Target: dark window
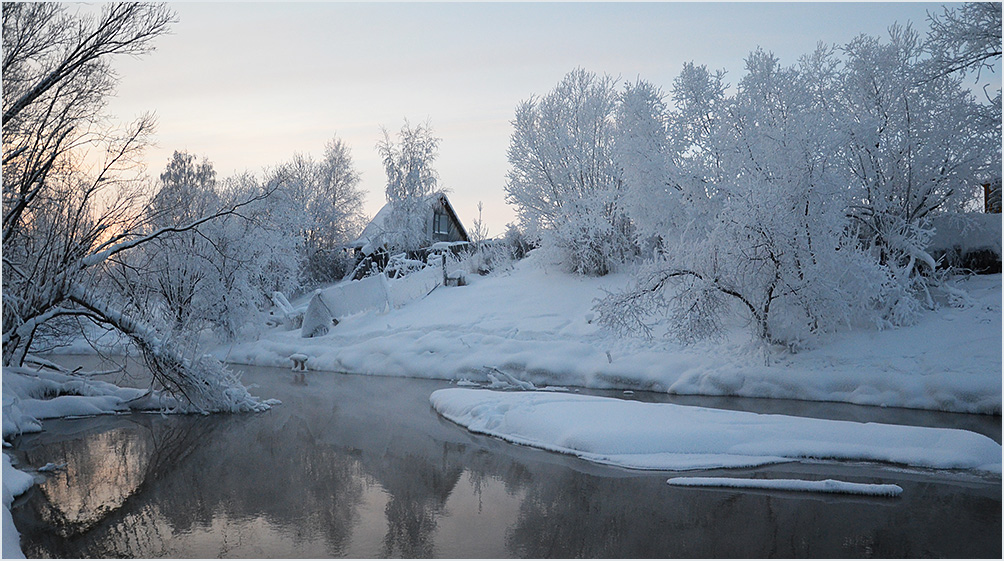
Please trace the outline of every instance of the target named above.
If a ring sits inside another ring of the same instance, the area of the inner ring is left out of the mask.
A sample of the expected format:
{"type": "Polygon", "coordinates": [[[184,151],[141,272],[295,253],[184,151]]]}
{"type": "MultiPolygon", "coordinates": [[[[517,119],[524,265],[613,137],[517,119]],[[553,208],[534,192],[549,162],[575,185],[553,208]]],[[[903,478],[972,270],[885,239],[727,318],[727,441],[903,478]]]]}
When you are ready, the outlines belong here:
{"type": "Polygon", "coordinates": [[[438,212],[434,214],[434,221],[433,230],[435,234],[448,235],[450,226],[448,215],[438,212]]]}

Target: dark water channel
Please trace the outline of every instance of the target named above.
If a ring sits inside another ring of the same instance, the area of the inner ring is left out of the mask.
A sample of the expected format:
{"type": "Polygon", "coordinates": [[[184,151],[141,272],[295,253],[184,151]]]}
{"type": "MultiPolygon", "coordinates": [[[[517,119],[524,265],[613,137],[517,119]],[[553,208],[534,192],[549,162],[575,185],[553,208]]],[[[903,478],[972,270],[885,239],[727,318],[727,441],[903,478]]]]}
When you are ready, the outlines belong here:
{"type": "MultiPolygon", "coordinates": [[[[284,403],[262,414],[198,416],[139,414],[44,422],[45,432],[18,437],[11,452],[24,467],[64,462],[68,464],[16,502],[12,511],[27,557],[253,557],[257,558],[396,557],[496,558],[501,557],[1001,557],[1001,479],[960,472],[933,472],[867,464],[795,463],[748,470],[709,470],[695,474],[749,477],[794,477],[899,484],[905,491],[896,499],[798,493],[669,487],[665,482],[669,473],[620,470],[474,435],[438,417],[428,403],[428,395],[448,382],[308,373],[306,385],[296,384],[289,370],[240,367],[256,395],[279,398],[284,403]]],[[[968,428],[1000,440],[1001,418],[821,404],[687,398],[672,400],[717,407],[758,409],[766,412],[968,428]]],[[[608,393],[633,399],[670,400],[664,395],[608,393]]]]}

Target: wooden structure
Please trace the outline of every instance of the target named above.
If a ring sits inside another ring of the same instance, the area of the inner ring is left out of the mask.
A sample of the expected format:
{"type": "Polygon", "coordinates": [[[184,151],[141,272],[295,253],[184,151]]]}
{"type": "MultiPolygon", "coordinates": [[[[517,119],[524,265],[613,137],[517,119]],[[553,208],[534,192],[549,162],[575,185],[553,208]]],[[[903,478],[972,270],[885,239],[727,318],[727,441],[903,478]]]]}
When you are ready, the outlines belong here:
{"type": "MultiPolygon", "coordinates": [[[[469,236],[446,195],[442,193],[435,193],[425,198],[418,206],[421,218],[412,222],[421,230],[408,237],[417,240],[415,247],[395,248],[407,254],[412,259],[423,260],[428,253],[428,248],[435,244],[445,242],[469,242],[469,236]]],[[[365,261],[382,271],[387,264],[388,256],[388,240],[391,236],[392,224],[390,224],[395,208],[393,203],[386,203],[364,229],[357,240],[347,244],[346,248],[353,251],[357,261],[356,272],[360,277],[359,264],[365,261]]]]}

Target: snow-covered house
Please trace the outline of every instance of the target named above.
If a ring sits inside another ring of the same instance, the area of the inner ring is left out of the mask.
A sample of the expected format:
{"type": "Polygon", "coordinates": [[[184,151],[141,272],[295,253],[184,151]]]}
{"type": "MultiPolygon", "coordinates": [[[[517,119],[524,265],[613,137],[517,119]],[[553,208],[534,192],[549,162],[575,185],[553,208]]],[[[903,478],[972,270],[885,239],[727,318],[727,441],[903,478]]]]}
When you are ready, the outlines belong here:
{"type": "Polygon", "coordinates": [[[469,242],[469,236],[446,195],[442,193],[436,193],[426,197],[419,202],[416,209],[408,214],[393,203],[387,203],[374,217],[355,241],[347,244],[347,248],[354,250],[358,260],[372,257],[385,259],[389,250],[412,252],[418,252],[440,242],[469,242]]]}

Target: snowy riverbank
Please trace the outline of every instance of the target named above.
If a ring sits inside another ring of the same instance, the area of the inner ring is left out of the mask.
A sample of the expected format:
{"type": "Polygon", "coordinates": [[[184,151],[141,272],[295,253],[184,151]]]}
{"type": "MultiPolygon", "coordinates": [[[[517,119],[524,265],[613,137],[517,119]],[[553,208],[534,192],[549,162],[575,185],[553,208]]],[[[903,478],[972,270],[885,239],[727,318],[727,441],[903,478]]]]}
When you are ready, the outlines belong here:
{"type": "Polygon", "coordinates": [[[1001,470],[1001,446],[988,437],[964,430],[843,421],[754,413],[553,392],[505,392],[457,388],[434,391],[429,400],[441,415],[473,432],[545,450],[574,455],[590,461],[634,469],[676,471],[752,467],[768,464],[807,460],[879,462],[933,469],[966,469],[1000,474],[1001,470]]]}
{"type": "Polygon", "coordinates": [[[752,350],[745,326],[735,325],[724,340],[686,347],[667,341],[617,337],[592,322],[594,300],[628,283],[627,274],[593,278],[569,275],[531,255],[510,272],[472,280],[470,286],[437,288],[425,297],[387,310],[366,311],[344,319],[324,336],[302,339],[299,330],[272,329],[253,341],[241,342],[216,349],[218,356],[232,363],[271,366],[290,366],[289,355],[305,353],[311,370],[487,382],[496,370],[536,384],[604,388],[641,389],[682,394],[813,400],[987,414],[1001,414],[1001,275],[959,278],[956,284],[970,294],[970,302],[962,308],[945,307],[926,313],[916,326],[882,331],[863,329],[832,336],[810,349],[793,354],[774,352],[768,362],[760,351],[752,350]]]}
{"type": "MultiPolygon", "coordinates": [[[[505,274],[471,278],[470,286],[427,288],[431,275],[387,283],[389,306],[348,316],[326,334],[312,339],[275,327],[257,338],[214,349],[218,357],[233,363],[289,368],[291,354],[306,354],[308,369],[362,374],[444,379],[500,387],[570,386],[652,390],[679,394],[797,399],[999,415],[1001,410],[1001,275],[960,278],[955,282],[970,295],[966,305],[927,312],[916,326],[884,331],[860,330],[841,333],[796,354],[773,352],[767,365],[763,353],[751,347],[744,325],[734,325],[723,340],[686,347],[667,341],[616,337],[593,322],[593,301],[629,282],[627,274],[593,278],[569,275],[533,255],[505,274]]],[[[715,462],[693,465],[700,454],[688,449],[674,455],[658,447],[669,441],[688,441],[673,435],[632,436],[641,431],[632,408],[629,426],[613,431],[619,444],[633,440],[640,446],[628,460],[594,446],[606,433],[591,424],[581,438],[582,449],[547,440],[558,430],[551,422],[533,425],[546,432],[538,445],[548,449],[602,457],[600,461],[632,467],[672,469],[759,464],[807,457],[886,461],[926,467],[1000,470],[1000,445],[972,432],[909,428],[867,428],[879,457],[862,452],[860,425],[781,417],[756,453],[726,458],[733,450],[697,450],[715,462]],[[792,454],[778,453],[779,438],[798,428],[813,436],[786,446],[792,454]],[[831,448],[815,449],[821,429],[837,431],[831,448]],[[930,440],[933,435],[945,446],[909,446],[904,439],[930,440]],[[987,461],[986,448],[997,461],[987,461]]],[[[16,433],[40,430],[39,419],[172,407],[157,394],[59,374],[3,369],[3,426],[5,439],[16,433]]],[[[436,393],[433,401],[442,414],[472,429],[520,443],[527,439],[499,426],[512,422],[528,423],[548,407],[576,408],[568,420],[599,417],[591,408],[607,407],[580,396],[556,394],[436,393]],[[509,415],[501,400],[516,399],[526,415],[509,415]],[[468,406],[470,399],[485,401],[480,408],[468,406]],[[544,400],[528,409],[526,400],[544,400]]],[[[11,468],[5,453],[4,480],[4,556],[16,555],[16,531],[10,531],[9,501],[30,486],[31,477],[11,468]]],[[[729,417],[715,426],[698,423],[705,431],[689,442],[714,443],[744,424],[745,414],[691,408],[684,411],[691,427],[695,416],[714,414],[729,417]]],[[[837,481],[836,487],[800,482],[791,488],[846,492],[889,492],[885,487],[862,491],[837,481]]],[[[648,424],[665,428],[680,424],[662,420],[648,424]]],[[[749,485],[745,482],[716,481],[716,485],[749,485]]],[[[756,425],[773,416],[753,416],[756,425]]],[[[603,413],[604,425],[618,416],[603,413]]],[[[661,411],[679,411],[667,405],[661,411]]]]}

